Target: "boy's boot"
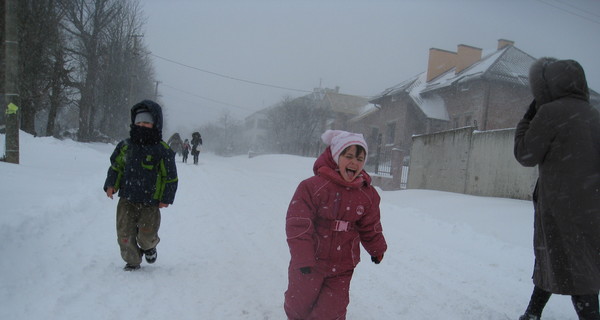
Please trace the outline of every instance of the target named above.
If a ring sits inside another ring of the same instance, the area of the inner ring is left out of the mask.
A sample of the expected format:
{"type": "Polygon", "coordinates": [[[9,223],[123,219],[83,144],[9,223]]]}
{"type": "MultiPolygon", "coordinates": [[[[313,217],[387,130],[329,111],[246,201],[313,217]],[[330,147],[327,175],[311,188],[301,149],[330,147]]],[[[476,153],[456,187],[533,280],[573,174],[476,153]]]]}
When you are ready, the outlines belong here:
{"type": "Polygon", "coordinates": [[[126,264],[124,268],[122,269],[125,271],[132,271],[140,269],[140,265],[126,264]]]}
{"type": "Polygon", "coordinates": [[[144,251],[145,259],[147,262],[147,263],[151,264],[155,262],[157,258],[157,253],[156,248],[152,248],[144,251]]]}

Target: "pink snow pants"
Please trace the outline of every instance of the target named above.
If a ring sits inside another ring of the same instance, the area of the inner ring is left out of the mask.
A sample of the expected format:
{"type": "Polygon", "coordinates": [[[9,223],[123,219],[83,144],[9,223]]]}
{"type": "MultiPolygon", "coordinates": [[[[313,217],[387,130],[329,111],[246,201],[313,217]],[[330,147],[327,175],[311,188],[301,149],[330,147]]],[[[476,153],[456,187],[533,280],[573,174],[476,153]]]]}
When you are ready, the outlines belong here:
{"type": "Polygon", "coordinates": [[[284,309],[289,320],[345,320],[347,307],[349,302],[349,290],[353,269],[340,273],[327,273],[315,266],[310,274],[303,274],[297,269],[288,269],[288,288],[285,294],[285,298],[284,309]]]}

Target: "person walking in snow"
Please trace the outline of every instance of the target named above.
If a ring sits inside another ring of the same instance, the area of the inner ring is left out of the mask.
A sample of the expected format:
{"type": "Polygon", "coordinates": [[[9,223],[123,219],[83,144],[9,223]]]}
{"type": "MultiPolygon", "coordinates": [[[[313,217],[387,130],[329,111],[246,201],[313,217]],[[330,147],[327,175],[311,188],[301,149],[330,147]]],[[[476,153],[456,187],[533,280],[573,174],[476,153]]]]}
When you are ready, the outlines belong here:
{"type": "Polygon", "coordinates": [[[328,146],[315,162],[313,168],[314,176],[302,181],[297,188],[289,205],[286,218],[286,232],[291,258],[288,270],[288,286],[285,296],[284,308],[288,319],[345,319],[347,306],[349,302],[349,289],[354,269],[360,260],[360,242],[371,256],[371,260],[378,265],[381,261],[387,248],[380,220],[380,198],[376,190],[371,184],[371,177],[363,170],[367,157],[367,145],[362,135],[338,130],[327,130],[322,136],[322,140],[328,146]]]}
{"type": "Polygon", "coordinates": [[[516,159],[524,166],[538,166],[539,177],[533,194],[534,212],[534,248],[535,262],[533,274],[534,288],[528,307],[519,320],[536,320],[541,318],[542,311],[552,294],[570,295],[579,319],[600,320],[598,296],[600,288],[600,114],[589,102],[589,92],[583,68],[576,61],[541,58],[531,66],[529,76],[530,86],[535,99],[516,128],[514,151],[516,159]]]}
{"type": "Polygon", "coordinates": [[[193,158],[195,166],[196,165],[198,164],[198,160],[200,152],[200,145],[202,145],[202,140],[201,136],[199,132],[194,132],[192,135],[192,139],[191,144],[192,142],[192,147],[191,151],[193,158]]]}
{"type": "Polygon", "coordinates": [[[160,240],[158,233],[160,227],[161,217],[160,209],[168,207],[174,200],[178,184],[178,180],[174,153],[166,142],[162,141],[162,125],[163,119],[161,107],[156,102],[145,100],[134,105],[130,111],[132,124],[129,138],[119,142],[110,158],[111,165],[108,171],[104,186],[104,190],[109,198],[113,198],[114,193],[118,191],[119,201],[117,207],[116,227],[121,256],[126,263],[124,270],[129,271],[139,269],[144,255],[147,263],[154,263],[157,258],[156,247],[160,240]]]}
{"type": "Polygon", "coordinates": [[[183,151],[182,149],[183,161],[184,163],[188,163],[187,162],[188,155],[190,151],[190,146],[188,138],[187,140],[186,138],[183,144],[183,151]]]}

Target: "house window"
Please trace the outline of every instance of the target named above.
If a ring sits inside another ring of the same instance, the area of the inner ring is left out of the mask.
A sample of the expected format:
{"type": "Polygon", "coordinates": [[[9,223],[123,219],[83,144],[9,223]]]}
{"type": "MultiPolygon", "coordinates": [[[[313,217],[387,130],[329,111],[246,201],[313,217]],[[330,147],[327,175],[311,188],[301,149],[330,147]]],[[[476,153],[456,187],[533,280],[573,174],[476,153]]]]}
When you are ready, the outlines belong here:
{"type": "Polygon", "coordinates": [[[396,122],[391,122],[387,124],[386,131],[386,138],[385,143],[388,144],[394,144],[396,127],[396,122]]]}
{"type": "Polygon", "coordinates": [[[459,127],[459,117],[454,117],[453,120],[453,128],[455,129],[459,127]]]}
{"type": "Polygon", "coordinates": [[[465,118],[465,126],[471,126],[472,124],[472,116],[470,115],[466,115],[465,118]]]}

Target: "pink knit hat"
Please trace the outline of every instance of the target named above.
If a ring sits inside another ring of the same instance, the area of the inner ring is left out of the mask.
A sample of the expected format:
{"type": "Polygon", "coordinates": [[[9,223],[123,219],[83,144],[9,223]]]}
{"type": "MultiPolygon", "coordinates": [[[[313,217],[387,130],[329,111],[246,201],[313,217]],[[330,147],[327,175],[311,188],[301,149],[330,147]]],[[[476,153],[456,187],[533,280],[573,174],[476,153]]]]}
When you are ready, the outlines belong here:
{"type": "MultiPolygon", "coordinates": [[[[333,159],[337,164],[340,155],[343,150],[352,145],[359,145],[364,148],[366,153],[368,153],[368,149],[367,144],[364,139],[363,135],[358,133],[352,133],[344,131],[338,130],[327,130],[322,134],[321,138],[324,143],[330,146],[333,159]]],[[[366,161],[366,154],[365,155],[365,163],[366,161]]]]}

